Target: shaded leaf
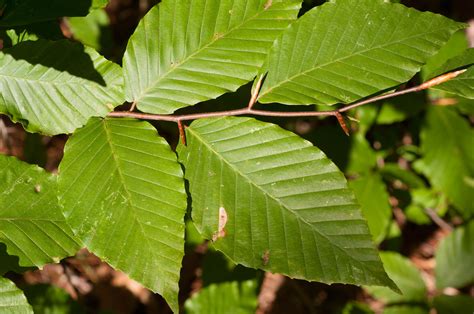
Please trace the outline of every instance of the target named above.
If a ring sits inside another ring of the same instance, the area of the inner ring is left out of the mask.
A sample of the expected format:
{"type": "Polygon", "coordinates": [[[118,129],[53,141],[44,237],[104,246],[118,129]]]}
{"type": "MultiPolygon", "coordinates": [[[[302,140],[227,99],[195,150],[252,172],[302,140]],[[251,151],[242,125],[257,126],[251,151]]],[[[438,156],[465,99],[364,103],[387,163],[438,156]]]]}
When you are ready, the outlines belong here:
{"type": "Polygon", "coordinates": [[[379,0],[339,0],[326,3],[313,9],[293,23],[275,43],[270,53],[268,65],[268,74],[258,100],[263,103],[277,102],[291,105],[304,104],[324,104],[347,103],[395,86],[407,81],[420,70],[421,66],[447,42],[453,32],[466,26],[441,16],[427,12],[423,13],[399,4],[392,4],[379,0]]]}
{"type": "Polygon", "coordinates": [[[435,307],[438,314],[472,314],[474,311],[474,300],[471,296],[465,295],[447,296],[449,295],[441,295],[435,297],[433,301],[435,307]]]}
{"type": "Polygon", "coordinates": [[[219,314],[223,313],[236,314],[252,314],[256,311],[258,303],[257,297],[258,295],[258,286],[256,280],[248,280],[243,282],[228,282],[217,284],[213,284],[206,287],[187,300],[185,304],[185,313],[192,314],[192,313],[199,314],[203,313],[210,314],[219,314]]]}
{"type": "Polygon", "coordinates": [[[18,256],[20,265],[41,267],[48,263],[57,262],[61,259],[74,254],[80,248],[80,243],[74,238],[71,230],[67,224],[58,203],[57,181],[55,176],[47,173],[37,166],[29,165],[14,158],[0,155],[0,205],[0,241],[6,244],[8,254],[18,256]]]}
{"type": "Polygon", "coordinates": [[[386,303],[413,302],[424,302],[426,298],[427,289],[419,271],[410,260],[395,252],[381,252],[380,255],[388,275],[397,285],[400,289],[402,294],[396,293],[385,287],[377,287],[371,286],[366,288],[374,297],[386,303]]]}
{"type": "Polygon", "coordinates": [[[149,123],[125,119],[93,119],[83,128],[74,133],[66,144],[64,157],[60,165],[60,177],[61,201],[64,205],[67,220],[79,238],[81,238],[88,249],[114,267],[125,272],[133,279],[163,296],[176,313],[178,307],[177,296],[181,261],[184,254],[184,217],[187,205],[182,172],[174,154],[164,139],[158,136],[156,131],[149,123]]]}
{"type": "Polygon", "coordinates": [[[347,166],[345,170],[346,173],[357,175],[370,172],[377,164],[377,157],[375,152],[370,145],[362,133],[358,133],[351,137],[351,143],[347,166]]]}
{"type": "Polygon", "coordinates": [[[0,308],[3,313],[24,314],[33,314],[33,311],[31,307],[28,303],[22,291],[16,287],[14,283],[9,280],[5,278],[0,278],[0,308]]]}
{"type": "Polygon", "coordinates": [[[37,22],[52,20],[65,16],[84,16],[88,14],[90,8],[94,6],[100,6],[105,0],[92,0],[81,0],[70,1],[58,0],[10,0],[5,3],[3,13],[0,17],[0,26],[10,26],[25,25],[37,22]]]}
{"type": "Polygon", "coordinates": [[[389,306],[384,308],[382,314],[428,314],[430,313],[429,308],[416,305],[396,305],[392,306],[389,306]]]}
{"type": "MultiPolygon", "coordinates": [[[[474,64],[474,48],[470,48],[465,50],[458,55],[453,57],[446,61],[446,63],[442,66],[433,71],[428,77],[429,79],[451,71],[460,69],[468,67],[474,64]]],[[[433,88],[438,88],[443,85],[438,85],[433,88]]]]}
{"type": "Polygon", "coordinates": [[[0,276],[1,276],[10,271],[18,273],[28,270],[28,268],[23,268],[19,266],[19,258],[16,256],[9,255],[7,252],[5,244],[0,242],[0,276]]]}
{"type": "Polygon", "coordinates": [[[435,71],[439,69],[450,59],[464,52],[469,46],[465,30],[460,30],[454,33],[447,43],[443,46],[439,50],[435,55],[431,57],[423,67],[421,71],[421,77],[423,81],[425,81],[433,77],[432,74],[435,71]]]}
{"type": "Polygon", "coordinates": [[[195,104],[235,90],[252,79],[256,75],[276,37],[295,19],[301,4],[300,0],[273,1],[261,0],[205,0],[177,1],[165,0],[149,11],[140,23],[129,41],[123,62],[125,74],[127,100],[136,102],[140,110],[153,113],[172,113],[177,109],[195,104]]]}
{"type": "Polygon", "coordinates": [[[415,93],[413,94],[409,94],[390,99],[386,101],[381,104],[380,111],[377,117],[377,124],[390,124],[403,121],[416,115],[426,107],[426,101],[424,93],[415,93]]]}
{"type": "Polygon", "coordinates": [[[436,253],[436,267],[435,271],[436,277],[436,286],[441,289],[447,287],[461,288],[474,283],[474,268],[471,266],[474,265],[474,253],[473,249],[474,237],[474,220],[465,226],[457,228],[449,235],[441,241],[436,253]]]}
{"type": "Polygon", "coordinates": [[[36,314],[75,314],[86,313],[85,309],[76,301],[72,299],[68,293],[62,289],[51,285],[41,284],[36,284],[38,285],[26,286],[24,290],[24,293],[28,301],[36,314]]]}
{"type": "Polygon", "coordinates": [[[472,154],[472,147],[474,147],[474,132],[467,121],[456,113],[452,108],[441,107],[437,106],[430,106],[427,114],[426,119],[421,132],[421,146],[423,154],[423,158],[418,163],[418,167],[428,178],[434,187],[444,192],[461,213],[468,217],[474,215],[474,186],[472,182],[474,181],[474,154],[472,154]]]}
{"type": "Polygon", "coordinates": [[[434,86],[433,89],[443,90],[470,99],[474,99],[474,48],[470,48],[472,49],[467,49],[464,53],[447,61],[447,63],[441,68],[436,71],[430,76],[434,76],[451,71],[457,69],[467,67],[466,72],[465,72],[450,80],[444,83],[434,86]]]}
{"type": "Polygon", "coordinates": [[[379,243],[384,239],[391,221],[392,213],[391,207],[389,203],[389,196],[386,190],[385,185],[381,177],[378,173],[369,173],[349,182],[349,187],[353,190],[362,210],[364,216],[367,220],[369,228],[375,242],[379,243]]]}
{"type": "Polygon", "coordinates": [[[412,189],[425,188],[426,186],[425,182],[418,176],[414,172],[407,169],[402,169],[398,164],[394,163],[386,162],[380,170],[380,172],[385,179],[392,180],[399,180],[405,184],[412,189]]]}
{"type": "Polygon", "coordinates": [[[351,302],[346,304],[342,311],[342,314],[374,314],[374,313],[370,308],[369,306],[363,303],[357,302],[351,302]]]}
{"type": "Polygon", "coordinates": [[[0,30],[0,37],[3,41],[3,49],[9,48],[21,42],[26,41],[35,41],[41,38],[51,40],[59,40],[64,39],[64,35],[63,35],[58,21],[47,21],[19,27],[15,27],[14,29],[0,30]]]}
{"type": "Polygon", "coordinates": [[[113,44],[112,33],[110,26],[110,20],[105,10],[98,10],[100,9],[91,11],[86,17],[72,17],[67,19],[70,30],[74,38],[85,45],[93,48],[98,51],[110,50],[110,48],[113,44]]]}
{"type": "Polygon", "coordinates": [[[179,146],[179,156],[185,167],[185,176],[189,180],[192,199],[192,217],[199,231],[208,239],[212,239],[219,227],[219,213],[224,207],[228,218],[224,229],[225,235],[216,239],[214,246],[236,262],[247,266],[285,274],[291,277],[330,283],[339,282],[358,284],[367,283],[395,287],[385,274],[370,237],[367,225],[342,173],[320,150],[297,136],[274,125],[247,118],[228,117],[217,119],[206,119],[195,121],[187,129],[188,146],[179,146]]]}
{"type": "Polygon", "coordinates": [[[92,49],[65,40],[54,42],[40,40],[33,42],[25,42],[0,52],[0,113],[8,114],[14,122],[21,122],[28,131],[52,135],[62,133],[68,133],[85,124],[91,116],[104,116],[117,105],[123,103],[122,85],[123,81],[121,68],[98,54],[92,49]]]}

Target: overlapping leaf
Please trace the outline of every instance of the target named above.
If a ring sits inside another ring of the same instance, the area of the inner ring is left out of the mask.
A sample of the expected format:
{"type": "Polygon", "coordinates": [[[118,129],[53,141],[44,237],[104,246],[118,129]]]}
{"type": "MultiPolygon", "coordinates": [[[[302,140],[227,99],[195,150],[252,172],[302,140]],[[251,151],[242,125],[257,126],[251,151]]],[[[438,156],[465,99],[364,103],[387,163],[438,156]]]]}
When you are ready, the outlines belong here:
{"type": "Polygon", "coordinates": [[[423,126],[421,134],[423,158],[418,164],[423,173],[427,176],[434,187],[444,192],[452,203],[467,217],[474,215],[474,154],[472,154],[472,147],[474,147],[474,132],[469,125],[468,121],[459,115],[451,108],[431,106],[428,111],[425,122],[423,126]]]}
{"type": "Polygon", "coordinates": [[[467,67],[466,72],[459,75],[453,79],[439,85],[432,87],[436,89],[442,90],[456,94],[469,99],[474,99],[474,48],[470,48],[460,55],[449,60],[444,66],[433,73],[429,76],[433,77],[449,71],[455,70],[463,67],[467,67]]]}
{"type": "Polygon", "coordinates": [[[58,203],[57,184],[56,178],[38,167],[29,165],[14,158],[0,155],[0,242],[6,243],[8,254],[19,256],[19,265],[24,266],[34,266],[41,267],[47,263],[56,262],[67,256],[74,255],[80,246],[79,242],[74,238],[71,230],[67,224],[58,203]]]}
{"type": "Polygon", "coordinates": [[[33,311],[31,307],[28,303],[22,291],[16,287],[14,283],[9,280],[5,278],[0,278],[0,310],[2,313],[25,314],[33,314],[33,311]]]}
{"type": "Polygon", "coordinates": [[[388,303],[415,302],[423,302],[426,298],[427,289],[419,271],[413,263],[408,259],[395,252],[383,252],[380,254],[385,268],[388,274],[394,281],[400,289],[402,293],[400,294],[396,293],[385,287],[366,287],[370,294],[371,294],[378,299],[388,303]]]}
{"type": "Polygon", "coordinates": [[[165,0],[150,10],[141,22],[129,42],[124,58],[124,65],[127,101],[136,101],[140,110],[155,113],[172,113],[177,109],[219,96],[229,91],[233,91],[250,80],[256,75],[276,37],[296,18],[300,6],[301,0],[270,1],[264,0],[202,0],[180,1],[165,0]]]}
{"type": "Polygon", "coordinates": [[[231,118],[197,120],[187,128],[187,146],[179,148],[180,160],[185,164],[185,176],[189,180],[192,199],[192,217],[197,227],[206,238],[215,240],[214,246],[233,260],[246,266],[282,273],[292,277],[329,283],[338,282],[394,286],[385,273],[371,239],[366,223],[342,173],[320,150],[295,135],[276,126],[247,118],[231,118]]]}
{"type": "Polygon", "coordinates": [[[275,43],[270,53],[268,65],[268,74],[260,94],[259,101],[263,103],[279,102],[286,104],[324,104],[347,103],[395,86],[410,79],[433,54],[450,38],[451,34],[465,26],[444,17],[430,13],[422,13],[399,4],[386,3],[382,0],[338,0],[329,2],[310,11],[293,24],[284,33],[275,43]]]}
{"type": "Polygon", "coordinates": [[[219,314],[223,313],[232,314],[252,314],[256,312],[258,301],[257,297],[258,286],[256,280],[249,280],[241,282],[235,281],[216,284],[212,284],[204,288],[185,302],[185,312],[188,314],[200,314],[204,313],[209,314],[219,314]]]}
{"type": "Polygon", "coordinates": [[[92,49],[67,41],[50,42],[43,40],[32,42],[24,42],[4,51],[0,52],[0,113],[8,114],[13,120],[21,122],[29,131],[42,133],[50,135],[62,133],[68,133],[81,126],[92,116],[104,116],[117,105],[122,103],[124,99],[122,88],[123,80],[121,68],[117,65],[105,59],[92,49]]]}
{"type": "Polygon", "coordinates": [[[90,9],[106,6],[107,1],[103,0],[77,0],[73,1],[55,0],[17,0],[13,1],[2,1],[1,4],[3,5],[0,16],[0,26],[10,26],[25,25],[38,22],[57,19],[64,16],[83,16],[87,15],[90,9]]]}
{"type": "Polygon", "coordinates": [[[87,126],[77,131],[66,144],[64,158],[60,166],[60,187],[67,220],[77,235],[91,251],[145,286],[163,295],[175,312],[178,308],[177,295],[181,261],[184,254],[184,215],[186,208],[186,197],[182,172],[174,154],[164,139],[158,136],[155,129],[149,123],[123,119],[93,119],[87,126]]]}
{"type": "Polygon", "coordinates": [[[436,283],[439,288],[451,287],[460,288],[474,283],[474,270],[472,266],[474,263],[474,253],[472,249],[474,241],[474,221],[468,224],[464,227],[460,227],[455,230],[441,242],[436,254],[436,283]]]}
{"type": "Polygon", "coordinates": [[[367,220],[369,228],[375,242],[380,243],[384,238],[387,233],[390,222],[391,222],[392,212],[389,202],[389,196],[385,188],[385,185],[380,175],[376,173],[370,173],[361,176],[354,180],[349,182],[349,186],[353,189],[356,196],[361,206],[364,216],[367,220]]]}

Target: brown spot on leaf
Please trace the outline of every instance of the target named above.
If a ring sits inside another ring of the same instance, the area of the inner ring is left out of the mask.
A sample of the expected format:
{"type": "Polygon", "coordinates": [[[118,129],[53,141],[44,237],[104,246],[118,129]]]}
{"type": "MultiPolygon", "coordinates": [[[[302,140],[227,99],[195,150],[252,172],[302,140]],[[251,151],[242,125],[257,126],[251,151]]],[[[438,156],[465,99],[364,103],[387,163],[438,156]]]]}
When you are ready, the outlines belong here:
{"type": "Polygon", "coordinates": [[[219,210],[219,216],[218,231],[213,234],[212,239],[213,242],[220,238],[226,237],[225,236],[226,234],[225,227],[227,223],[228,218],[227,213],[224,207],[220,207],[219,210]]]}
{"type": "Polygon", "coordinates": [[[274,1],[271,0],[269,0],[265,3],[264,8],[266,10],[272,6],[272,2],[274,1]]]}
{"type": "Polygon", "coordinates": [[[270,258],[270,252],[269,250],[265,250],[265,251],[262,255],[262,262],[265,267],[268,263],[270,258]]]}
{"type": "Polygon", "coordinates": [[[34,186],[34,190],[36,193],[40,193],[41,191],[41,186],[38,184],[34,186]]]}

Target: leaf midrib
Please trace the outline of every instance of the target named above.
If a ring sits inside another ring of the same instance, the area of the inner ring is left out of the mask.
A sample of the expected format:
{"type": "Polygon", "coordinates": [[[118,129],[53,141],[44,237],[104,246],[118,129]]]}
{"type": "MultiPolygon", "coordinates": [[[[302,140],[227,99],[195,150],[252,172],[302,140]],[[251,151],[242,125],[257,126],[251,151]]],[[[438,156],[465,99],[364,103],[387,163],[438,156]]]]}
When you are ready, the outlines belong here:
{"type": "Polygon", "coordinates": [[[235,166],[229,162],[220,154],[209,144],[199,135],[199,133],[193,131],[192,127],[188,127],[186,130],[193,134],[200,142],[219,158],[223,162],[232,169],[244,179],[263,193],[276,202],[280,205],[280,207],[284,208],[293,214],[299,220],[310,227],[310,229],[316,231],[320,236],[324,238],[335,247],[336,247],[346,255],[352,260],[358,264],[365,270],[367,269],[364,264],[360,261],[354,258],[341,247],[338,245],[333,243],[327,236],[323,234],[314,226],[310,223],[301,218],[296,212],[289,208],[278,199],[269,193],[268,193],[261,187],[252,181],[248,176],[243,173],[235,166]]]}
{"type": "Polygon", "coordinates": [[[128,197],[127,198],[127,202],[132,210],[130,211],[132,215],[134,220],[136,221],[139,226],[142,235],[145,240],[146,238],[146,243],[149,248],[152,249],[150,242],[143,229],[142,225],[135,212],[135,207],[132,201],[132,193],[128,190],[125,178],[120,166],[121,164],[117,155],[119,155],[114,148],[111,132],[108,127],[106,121],[100,121],[103,125],[107,140],[108,145],[110,149],[112,157],[116,166],[116,170],[119,176],[121,184],[128,197]]]}
{"type": "Polygon", "coordinates": [[[220,40],[225,38],[231,33],[238,29],[245,24],[252,20],[257,18],[271,8],[263,9],[255,15],[246,20],[241,23],[230,29],[225,33],[221,36],[217,36],[217,38],[206,44],[191,54],[181,61],[177,63],[173,66],[165,73],[161,76],[160,76],[149,85],[141,94],[141,96],[134,100],[138,103],[145,97],[146,97],[148,92],[156,87],[162,80],[166,80],[169,75],[186,63],[194,57],[208,48],[220,40]]]}

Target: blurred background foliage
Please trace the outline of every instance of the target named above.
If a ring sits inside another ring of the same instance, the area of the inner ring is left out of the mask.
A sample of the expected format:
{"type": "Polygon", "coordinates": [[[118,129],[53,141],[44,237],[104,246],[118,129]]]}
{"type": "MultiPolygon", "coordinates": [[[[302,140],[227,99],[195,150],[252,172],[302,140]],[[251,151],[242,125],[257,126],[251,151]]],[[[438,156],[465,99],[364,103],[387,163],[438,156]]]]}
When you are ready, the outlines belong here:
{"type": "MultiPolygon", "coordinates": [[[[235,265],[201,238],[191,221],[187,222],[186,254],[182,268],[180,301],[186,313],[388,313],[474,313],[474,154],[474,97],[464,98],[442,90],[433,90],[407,95],[359,108],[349,113],[351,136],[347,137],[333,118],[290,119],[262,118],[295,132],[323,150],[345,173],[367,219],[374,240],[379,246],[386,271],[404,293],[399,295],[385,288],[327,285],[296,280],[235,265]]],[[[168,313],[169,309],[160,297],[144,289],[121,274],[116,272],[86,251],[81,251],[73,258],[69,258],[56,265],[49,265],[42,270],[16,269],[5,274],[23,289],[36,313],[168,313]]],[[[95,0],[83,16],[44,21],[40,19],[30,26],[0,27],[1,46],[5,48],[25,40],[70,38],[93,48],[111,60],[120,63],[127,41],[139,20],[157,0],[95,0]]],[[[458,21],[471,22],[471,30],[458,32],[423,68],[420,74],[407,83],[407,87],[421,83],[450,59],[461,54],[474,45],[474,1],[458,0],[405,0],[400,2],[407,6],[439,13],[458,21]]],[[[25,133],[22,128],[1,116],[0,125],[0,152],[18,157],[54,172],[61,158],[66,136],[48,137],[25,133]]],[[[251,87],[250,83],[235,92],[190,108],[181,109],[179,113],[211,111],[243,107],[247,103],[251,87]]],[[[173,146],[177,144],[178,136],[175,124],[158,123],[157,127],[173,146]]],[[[7,255],[4,246],[0,245],[0,273],[4,274],[15,258],[7,255]]],[[[325,2],[316,0],[304,0],[302,13],[325,2]]],[[[271,110],[308,110],[297,106],[277,106],[271,110]]],[[[314,106],[314,110],[325,110],[323,106],[314,106]]]]}

